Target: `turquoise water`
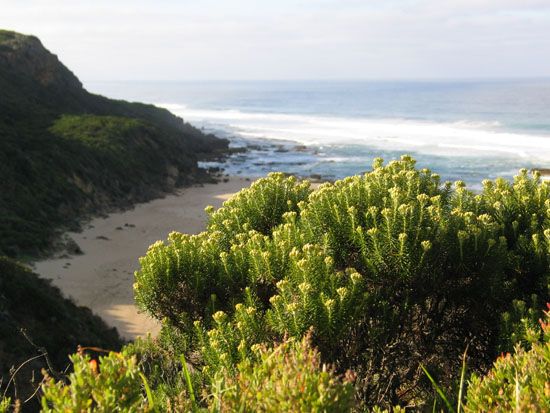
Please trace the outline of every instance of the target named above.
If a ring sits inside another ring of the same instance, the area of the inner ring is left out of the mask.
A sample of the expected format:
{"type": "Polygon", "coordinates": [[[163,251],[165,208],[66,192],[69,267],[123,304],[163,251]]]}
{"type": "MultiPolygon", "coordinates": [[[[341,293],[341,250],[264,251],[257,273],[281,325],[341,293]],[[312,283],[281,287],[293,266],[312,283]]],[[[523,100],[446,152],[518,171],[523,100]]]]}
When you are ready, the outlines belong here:
{"type": "Polygon", "coordinates": [[[313,81],[175,82],[116,82],[90,83],[85,86],[91,91],[112,97],[154,103],[165,107],[196,126],[230,139],[233,146],[252,146],[247,156],[237,155],[226,166],[228,173],[258,176],[276,170],[303,175],[318,174],[328,178],[339,178],[368,170],[373,158],[380,156],[387,160],[395,159],[405,153],[413,155],[421,167],[428,167],[441,175],[444,180],[465,180],[470,186],[478,187],[482,179],[500,176],[511,178],[519,168],[550,167],[550,79],[542,80],[425,82],[313,81]]]}

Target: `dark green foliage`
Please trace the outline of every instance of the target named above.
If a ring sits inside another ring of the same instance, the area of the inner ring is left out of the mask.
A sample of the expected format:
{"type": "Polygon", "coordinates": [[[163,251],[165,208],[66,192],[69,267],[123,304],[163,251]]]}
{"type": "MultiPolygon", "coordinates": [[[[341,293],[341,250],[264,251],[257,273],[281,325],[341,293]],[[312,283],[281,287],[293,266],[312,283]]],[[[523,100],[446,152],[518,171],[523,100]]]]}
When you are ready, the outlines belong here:
{"type": "Polygon", "coordinates": [[[136,273],[136,297],[139,304],[158,318],[168,317],[178,330],[192,332],[191,322],[194,318],[197,341],[190,340],[191,349],[199,352],[205,384],[213,386],[222,371],[235,371],[235,365],[251,357],[250,346],[291,336],[300,338],[313,327],[313,341],[324,361],[334,363],[340,373],[352,368],[357,374],[356,395],[364,406],[403,404],[421,406],[432,397],[431,385],[419,367],[421,362],[443,388],[452,388],[461,369],[462,353],[469,343],[469,366],[472,371],[485,371],[502,348],[511,345],[501,338],[516,326],[502,314],[513,311],[512,300],[528,301],[531,315],[541,314],[537,303],[548,301],[550,222],[550,185],[522,171],[513,184],[500,180],[486,184],[481,195],[467,190],[462,182],[441,185],[439,177],[428,170],[417,170],[410,156],[384,166],[378,159],[369,173],[322,186],[310,194],[305,185],[275,174],[256,183],[250,190],[244,191],[211,215],[207,231],[196,236],[171,233],[168,244],[156,243],[141,261],[141,270],[136,273]]]}
{"type": "Polygon", "coordinates": [[[173,187],[206,178],[198,168],[196,161],[202,156],[222,151],[228,143],[201,132],[165,110],[149,105],[112,100],[88,93],[74,75],[43,47],[38,39],[3,30],[0,34],[0,214],[0,253],[12,256],[36,255],[47,248],[58,227],[63,224],[72,223],[86,213],[92,213],[149,199],[173,187]]]}
{"type": "Polygon", "coordinates": [[[501,339],[500,348],[501,352],[507,352],[519,345],[528,349],[531,343],[538,340],[542,334],[539,327],[539,322],[542,313],[541,310],[542,306],[538,301],[538,297],[533,295],[532,300],[529,304],[520,300],[513,300],[509,311],[503,312],[502,317],[500,339],[501,339]]]}
{"type": "MultiPolygon", "coordinates": [[[[167,324],[162,327],[158,336],[154,338],[149,336],[144,338],[139,338],[124,347],[125,355],[137,357],[139,368],[147,377],[148,384],[152,390],[156,404],[165,406],[171,402],[180,398],[181,394],[187,386],[185,381],[182,356],[190,350],[190,337],[167,324]]],[[[200,379],[197,375],[193,375],[195,382],[195,387],[199,388],[201,384],[200,379]]]]}
{"type": "Polygon", "coordinates": [[[5,257],[0,257],[0,373],[2,380],[1,395],[10,378],[10,369],[18,366],[26,360],[46,352],[51,365],[49,366],[45,357],[40,357],[28,364],[17,374],[7,390],[7,395],[13,395],[17,385],[17,396],[23,400],[29,396],[40,382],[42,368],[56,370],[50,373],[54,375],[64,370],[69,363],[67,355],[76,351],[78,345],[93,345],[115,350],[120,348],[122,342],[115,330],[107,327],[99,317],[93,315],[89,309],[77,306],[63,297],[58,289],[17,263],[5,257]],[[34,374],[34,383],[30,382],[34,374]]]}

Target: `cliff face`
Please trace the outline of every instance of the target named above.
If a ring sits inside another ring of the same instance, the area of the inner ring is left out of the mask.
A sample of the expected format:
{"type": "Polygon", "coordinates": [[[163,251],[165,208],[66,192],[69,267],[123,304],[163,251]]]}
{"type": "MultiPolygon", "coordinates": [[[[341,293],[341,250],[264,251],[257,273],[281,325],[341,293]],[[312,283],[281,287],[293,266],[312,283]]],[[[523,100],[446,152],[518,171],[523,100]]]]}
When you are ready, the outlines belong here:
{"type": "Polygon", "coordinates": [[[88,93],[76,76],[45,48],[36,37],[0,30],[0,178],[0,254],[15,256],[23,254],[35,255],[46,248],[59,225],[69,223],[84,214],[95,213],[149,199],[164,191],[205,178],[205,173],[196,166],[199,158],[223,152],[227,147],[227,141],[203,133],[166,110],[151,105],[114,100],[88,93]]]}
{"type": "Polygon", "coordinates": [[[31,36],[26,36],[18,33],[3,31],[3,40],[0,32],[0,63],[5,69],[16,72],[23,76],[34,79],[43,86],[48,86],[66,90],[77,89],[82,89],[82,85],[78,78],[59,61],[56,55],[52,54],[46,50],[38,38],[31,36]]]}

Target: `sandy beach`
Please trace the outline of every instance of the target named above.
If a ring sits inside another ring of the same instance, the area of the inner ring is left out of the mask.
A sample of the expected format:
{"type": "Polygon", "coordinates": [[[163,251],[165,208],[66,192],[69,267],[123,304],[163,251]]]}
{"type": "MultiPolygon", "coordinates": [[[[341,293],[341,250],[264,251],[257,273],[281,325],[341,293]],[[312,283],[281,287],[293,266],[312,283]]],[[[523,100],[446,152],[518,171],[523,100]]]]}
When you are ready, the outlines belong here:
{"type": "Polygon", "coordinates": [[[134,271],[139,268],[138,258],[144,255],[149,245],[158,240],[164,240],[171,231],[178,231],[186,233],[197,233],[204,230],[206,221],[205,206],[210,205],[218,207],[233,194],[251,183],[246,178],[232,177],[228,181],[215,184],[206,184],[202,187],[183,188],[176,193],[147,203],[136,205],[134,209],[111,214],[105,218],[96,218],[86,224],[82,233],[69,233],[85,254],[67,258],[49,259],[35,263],[35,271],[42,276],[50,279],[68,297],[72,298],[77,304],[89,307],[96,314],[100,316],[110,325],[116,327],[123,337],[130,339],[150,333],[155,334],[160,329],[157,321],[139,312],[134,302],[132,288],[134,271]]]}

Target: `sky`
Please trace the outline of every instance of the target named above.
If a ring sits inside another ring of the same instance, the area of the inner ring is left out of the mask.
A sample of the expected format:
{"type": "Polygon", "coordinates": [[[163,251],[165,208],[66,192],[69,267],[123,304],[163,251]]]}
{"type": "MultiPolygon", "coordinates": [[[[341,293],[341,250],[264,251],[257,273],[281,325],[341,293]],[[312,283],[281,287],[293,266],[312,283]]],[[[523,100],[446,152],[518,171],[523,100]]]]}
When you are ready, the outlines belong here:
{"type": "Polygon", "coordinates": [[[38,36],[46,47],[55,54],[84,81],[128,80],[335,79],[441,79],[539,77],[550,77],[550,0],[269,0],[93,0],[0,0],[0,27],[38,36]]]}

